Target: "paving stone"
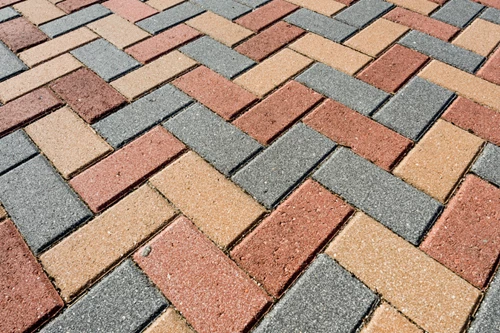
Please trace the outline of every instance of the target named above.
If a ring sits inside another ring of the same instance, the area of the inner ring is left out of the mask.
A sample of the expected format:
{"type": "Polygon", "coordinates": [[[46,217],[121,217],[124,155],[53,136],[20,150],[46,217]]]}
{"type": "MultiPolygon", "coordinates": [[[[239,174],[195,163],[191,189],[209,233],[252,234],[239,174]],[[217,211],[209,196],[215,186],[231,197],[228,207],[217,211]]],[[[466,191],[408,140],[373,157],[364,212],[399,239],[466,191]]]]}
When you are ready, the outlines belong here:
{"type": "Polygon", "coordinates": [[[265,4],[271,0],[236,0],[239,2],[246,5],[251,7],[254,8],[258,7],[265,4]]]}
{"type": "Polygon", "coordinates": [[[128,190],[137,185],[145,178],[163,166],[174,158],[185,149],[184,145],[164,129],[159,126],[129,144],[81,173],[70,181],[71,185],[87,203],[94,212],[98,212],[102,210],[125,194],[128,190]]]}
{"type": "Polygon", "coordinates": [[[196,103],[164,123],[165,127],[178,138],[217,168],[218,170],[226,175],[230,174],[262,148],[261,145],[233,125],[225,122],[224,120],[202,105],[196,103]]]}
{"type": "Polygon", "coordinates": [[[189,152],[176,161],[152,178],[151,183],[188,217],[193,221],[200,230],[222,247],[227,247],[254,223],[264,212],[264,208],[234,184],[228,180],[200,157],[193,152],[189,152]]]}
{"type": "Polygon", "coordinates": [[[174,217],[175,211],[159,194],[146,185],[144,185],[120,201],[108,210],[69,236],[41,256],[40,259],[45,270],[53,279],[63,298],[68,302],[130,252],[139,244],[150,237],[168,221],[174,217]]]}
{"type": "Polygon", "coordinates": [[[487,144],[483,152],[473,166],[472,171],[481,177],[489,181],[498,186],[500,186],[500,173],[498,167],[500,160],[500,147],[492,144],[487,144]]]}
{"type": "Polygon", "coordinates": [[[138,0],[109,0],[101,4],[106,7],[122,17],[133,23],[134,23],[157,13],[159,12],[146,4],[145,4],[138,0]]]}
{"type": "Polygon", "coordinates": [[[315,12],[322,14],[326,16],[331,16],[339,11],[345,7],[345,5],[338,1],[330,0],[286,0],[298,6],[303,7],[315,12]]]}
{"type": "Polygon", "coordinates": [[[301,123],[299,123],[277,140],[269,147],[236,173],[231,179],[243,188],[268,208],[274,207],[285,196],[334,148],[336,144],[329,139],[301,123]]]}
{"type": "Polygon", "coordinates": [[[15,10],[11,7],[6,7],[2,9],[0,9],[0,23],[4,22],[6,21],[17,17],[21,15],[15,10]]]}
{"type": "Polygon", "coordinates": [[[40,29],[51,38],[54,38],[66,33],[77,29],[85,25],[98,19],[106,16],[112,13],[110,10],[99,4],[94,4],[94,5],[52,21],[40,26],[40,29]]]}
{"type": "Polygon", "coordinates": [[[115,14],[113,14],[88,24],[87,26],[102,37],[116,46],[121,49],[136,43],[150,36],[149,34],[132,23],[115,14]]]}
{"type": "Polygon", "coordinates": [[[480,17],[485,20],[498,24],[500,24],[500,11],[499,9],[491,8],[487,8],[487,9],[483,11],[480,17]]]}
{"type": "Polygon", "coordinates": [[[369,115],[375,111],[390,95],[366,83],[334,69],[323,64],[315,64],[295,79],[299,82],[302,83],[318,92],[351,108],[365,115],[369,115]]]}
{"type": "Polygon", "coordinates": [[[210,12],[206,12],[186,22],[187,25],[192,27],[220,42],[230,47],[253,34],[253,32],[220,16],[210,12]]]}
{"type": "Polygon", "coordinates": [[[450,0],[443,5],[443,7],[431,15],[431,17],[450,24],[460,28],[463,28],[485,7],[478,3],[468,0],[450,0]]]}
{"type": "MultiPolygon", "coordinates": [[[[145,3],[150,6],[158,10],[159,11],[164,11],[169,8],[173,7],[181,3],[185,2],[185,0],[149,0],[145,3]]],[[[143,2],[145,1],[143,0],[139,0],[143,2]]]]}
{"type": "Polygon", "coordinates": [[[475,307],[481,292],[409,243],[400,238],[382,225],[364,214],[360,213],[355,215],[325,251],[350,272],[367,285],[371,290],[375,290],[383,298],[426,331],[431,332],[457,332],[461,331],[475,307]]]}
{"type": "Polygon", "coordinates": [[[363,318],[367,315],[378,300],[377,296],[362,283],[325,254],[318,256],[296,283],[269,313],[254,331],[256,333],[287,332],[315,332],[319,333],[334,332],[354,332],[362,323],[363,318]]]}
{"type": "Polygon", "coordinates": [[[136,332],[141,330],[167,306],[168,302],[131,260],[127,260],[101,281],[84,296],[41,330],[44,333],[69,332],[136,332]]]}
{"type": "Polygon", "coordinates": [[[490,286],[487,292],[479,309],[475,315],[475,317],[470,326],[468,332],[471,333],[494,332],[499,327],[500,323],[500,277],[498,273],[490,285],[490,286]]]}
{"type": "Polygon", "coordinates": [[[0,0],[0,8],[8,6],[16,3],[22,1],[20,0],[0,0]]]}
{"type": "Polygon", "coordinates": [[[249,29],[253,31],[257,32],[282,18],[297,9],[298,7],[294,5],[289,2],[282,0],[273,0],[273,1],[261,7],[242,17],[235,21],[236,23],[249,29]]]}
{"type": "Polygon", "coordinates": [[[27,69],[26,65],[7,47],[4,43],[0,42],[0,82],[9,78],[27,69]]]}
{"type": "Polygon", "coordinates": [[[47,36],[25,18],[21,17],[0,23],[0,40],[4,42],[10,49],[16,53],[30,47],[40,43],[46,40],[47,36]]]}
{"type": "Polygon", "coordinates": [[[388,0],[388,2],[390,2],[396,5],[419,13],[424,15],[428,15],[436,9],[439,8],[439,5],[430,1],[426,0],[388,0]]]}
{"type": "Polygon", "coordinates": [[[0,284],[0,314],[3,318],[0,322],[0,332],[25,332],[32,331],[56,313],[64,306],[63,302],[21,236],[10,219],[0,223],[0,237],[2,241],[0,245],[0,284]]]}
{"type": "Polygon", "coordinates": [[[497,49],[490,57],[486,63],[482,67],[476,75],[482,78],[498,85],[500,85],[500,49],[497,49]]]}
{"type": "Polygon", "coordinates": [[[441,210],[442,206],[439,202],[422,192],[409,185],[400,179],[381,169],[344,147],[339,147],[334,153],[321,167],[314,175],[314,179],[345,199],[349,203],[357,207],[376,219],[402,237],[414,244],[419,244],[423,235],[432,224],[441,210]]]}
{"type": "Polygon", "coordinates": [[[205,9],[213,12],[230,20],[233,20],[251,11],[253,8],[231,0],[191,0],[196,3],[205,9]]]}
{"type": "Polygon", "coordinates": [[[170,116],[191,103],[191,99],[183,93],[170,85],[165,85],[149,94],[102,119],[93,125],[94,129],[114,148],[120,148],[126,143],[163,121],[170,116]]]}
{"type": "Polygon", "coordinates": [[[19,130],[0,139],[0,175],[1,175],[16,167],[37,154],[38,154],[38,150],[35,146],[22,130],[19,130]]]}
{"type": "Polygon", "coordinates": [[[360,29],[382,15],[394,6],[390,3],[386,2],[382,0],[362,0],[349,7],[344,10],[335,16],[336,20],[343,22],[360,29]]]}
{"type": "Polygon", "coordinates": [[[384,301],[373,313],[369,322],[363,328],[359,333],[381,333],[388,332],[411,333],[425,333],[421,329],[404,316],[394,308],[384,301]]]}
{"type": "Polygon", "coordinates": [[[57,4],[58,7],[62,9],[67,13],[71,13],[96,3],[100,1],[98,0],[62,0],[64,1],[59,1],[57,4]]]}
{"type": "Polygon", "coordinates": [[[478,19],[473,22],[460,34],[453,40],[453,44],[461,47],[486,57],[493,51],[500,41],[500,25],[495,24],[481,19],[478,19]]]}
{"type": "Polygon", "coordinates": [[[286,17],[284,21],[297,26],[303,29],[317,34],[338,43],[342,42],[356,32],[356,28],[350,26],[346,24],[326,16],[317,13],[305,8],[302,8],[286,17]]]}
{"type": "Polygon", "coordinates": [[[72,51],[70,53],[100,76],[107,82],[111,81],[139,67],[141,65],[130,56],[117,48],[110,43],[103,39],[99,39],[72,51]]]}
{"type": "Polygon", "coordinates": [[[177,87],[215,112],[226,120],[230,119],[243,109],[257,100],[256,96],[252,94],[218,74],[203,66],[202,65],[177,79],[172,83],[177,87]]]}
{"type": "Polygon", "coordinates": [[[2,220],[6,218],[7,216],[7,214],[3,207],[0,206],[0,220],[2,220]]]}
{"type": "Polygon", "coordinates": [[[145,19],[138,22],[137,25],[148,32],[152,34],[157,34],[167,29],[185,21],[195,16],[200,14],[205,11],[201,7],[194,4],[192,2],[186,1],[179,5],[168,9],[164,11],[145,19]]]}
{"type": "Polygon", "coordinates": [[[0,200],[32,250],[37,254],[41,252],[54,242],[87,220],[92,216],[90,212],[58,174],[53,169],[45,158],[40,155],[35,157],[0,177],[0,200]]]}
{"type": "Polygon", "coordinates": [[[143,333],[196,333],[188,326],[184,320],[178,313],[178,312],[171,307],[169,307],[166,311],[153,322],[143,333]]]}
{"type": "Polygon", "coordinates": [[[152,252],[147,256],[143,256],[140,250],[134,255],[134,259],[164,294],[185,317],[190,324],[200,333],[216,331],[222,333],[242,332],[251,325],[270,302],[270,297],[260,288],[232,261],[194,226],[187,218],[181,217],[177,219],[149,243],[152,252]],[[201,279],[204,283],[198,284],[201,279]],[[199,286],[193,289],[194,284],[199,286]]]}
{"type": "Polygon", "coordinates": [[[63,11],[48,1],[46,0],[28,0],[14,5],[15,9],[20,12],[34,24],[39,25],[55,19],[65,15],[63,11]]]}

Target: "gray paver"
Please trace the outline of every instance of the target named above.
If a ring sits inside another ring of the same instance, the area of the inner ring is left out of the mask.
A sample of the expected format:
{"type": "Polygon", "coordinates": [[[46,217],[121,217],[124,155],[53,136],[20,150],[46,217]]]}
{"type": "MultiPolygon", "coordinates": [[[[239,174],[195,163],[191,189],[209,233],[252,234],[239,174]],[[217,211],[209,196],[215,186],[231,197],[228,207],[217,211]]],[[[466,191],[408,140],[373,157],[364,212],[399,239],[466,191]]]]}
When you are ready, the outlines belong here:
{"type": "Polygon", "coordinates": [[[466,26],[484,7],[484,6],[476,2],[468,0],[450,0],[441,8],[433,14],[431,16],[432,18],[448,23],[457,27],[462,28],[466,26]]]}
{"type": "Polygon", "coordinates": [[[258,142],[202,105],[196,103],[164,123],[164,127],[217,168],[221,172],[228,175],[249,158],[262,148],[258,142]]]}
{"type": "Polygon", "coordinates": [[[76,29],[89,23],[106,16],[112,12],[107,8],[99,4],[95,4],[75,12],[52,21],[42,25],[39,28],[46,34],[50,37],[54,38],[61,35],[76,29]]]}
{"type": "Polygon", "coordinates": [[[46,333],[54,333],[69,332],[74,333],[81,332],[132,333],[139,332],[155,318],[164,308],[168,306],[168,302],[164,297],[152,284],[145,275],[131,260],[127,260],[119,266],[94,287],[82,298],[47,325],[41,332],[46,333]]]}
{"type": "Polygon", "coordinates": [[[500,25],[500,10],[495,8],[488,8],[482,13],[480,17],[485,20],[489,21],[493,23],[498,24],[500,25]]]}
{"type": "Polygon", "coordinates": [[[230,20],[233,20],[251,11],[252,8],[241,3],[231,0],[191,0],[200,5],[204,8],[213,12],[230,20]]]}
{"type": "Polygon", "coordinates": [[[343,197],[348,202],[365,212],[413,244],[418,245],[424,233],[432,224],[442,208],[439,202],[396,177],[359,156],[347,148],[339,147],[312,177],[317,180],[335,193],[343,197]]]}
{"type": "Polygon", "coordinates": [[[322,94],[347,106],[365,115],[370,115],[391,95],[366,83],[351,76],[320,63],[317,63],[296,78],[296,81],[300,82],[322,94]]]}
{"type": "Polygon", "coordinates": [[[399,44],[415,50],[441,61],[470,73],[474,73],[479,67],[485,59],[483,56],[444,41],[426,34],[419,31],[413,30],[405,36],[399,41],[399,44]]]}
{"type": "Polygon", "coordinates": [[[299,123],[287,132],[264,151],[236,173],[231,179],[238,184],[256,198],[260,202],[269,208],[274,206],[289,192],[325,157],[329,154],[336,145],[333,141],[312,129],[302,123],[299,123]]]}
{"type": "Polygon", "coordinates": [[[238,1],[238,2],[251,7],[254,8],[258,7],[270,2],[272,0],[235,0],[238,1]]]}
{"type": "Polygon", "coordinates": [[[488,143],[485,148],[481,155],[472,167],[472,171],[482,178],[487,180],[495,185],[500,186],[500,147],[490,143],[488,143]]]}
{"type": "Polygon", "coordinates": [[[230,79],[234,77],[255,64],[255,62],[249,58],[218,42],[208,36],[204,36],[180,48],[179,50],[195,60],[225,77],[230,79]]]}
{"type": "Polygon", "coordinates": [[[87,66],[107,82],[109,82],[140,66],[140,63],[126,53],[120,50],[104,39],[99,39],[72,51],[70,53],[87,66]]]}
{"type": "Polygon", "coordinates": [[[372,118],[406,137],[415,141],[419,140],[429,127],[439,116],[455,95],[453,92],[439,86],[419,77],[415,77],[402,89],[379,111],[372,118]]]}
{"type": "Polygon", "coordinates": [[[497,272],[487,291],[483,301],[482,302],[468,331],[468,333],[496,333],[500,332],[500,274],[497,272]]]}
{"type": "Polygon", "coordinates": [[[166,85],[130,104],[92,125],[97,132],[106,139],[109,144],[116,148],[120,147],[151,128],[155,125],[163,121],[176,112],[191,103],[192,99],[176,88],[171,85],[166,85]]]}
{"type": "Polygon", "coordinates": [[[0,41],[0,82],[19,73],[28,68],[8,47],[0,41]]]}
{"type": "Polygon", "coordinates": [[[185,21],[205,11],[201,7],[194,4],[190,2],[185,2],[177,6],[175,6],[141,21],[136,23],[140,27],[152,34],[156,34],[185,21]]]}
{"type": "Polygon", "coordinates": [[[28,137],[22,130],[19,130],[0,139],[0,175],[1,175],[32,157],[36,155],[38,151],[36,147],[28,137]]]}
{"type": "Polygon", "coordinates": [[[13,18],[20,16],[20,14],[11,7],[6,7],[2,9],[0,9],[0,23],[4,22],[13,18]]]}
{"type": "Polygon", "coordinates": [[[338,20],[360,29],[382,15],[394,6],[391,4],[382,0],[361,0],[337,14],[334,18],[338,20]]]}
{"type": "Polygon", "coordinates": [[[321,253],[296,283],[267,315],[253,333],[270,333],[281,332],[348,333],[355,332],[371,309],[378,301],[378,297],[362,283],[327,255],[321,253]]]}
{"type": "Polygon", "coordinates": [[[52,243],[90,218],[92,214],[43,156],[38,155],[0,177],[0,199],[30,247],[35,253],[39,253],[52,243]]]}
{"type": "Polygon", "coordinates": [[[284,20],[289,23],[298,26],[305,30],[312,32],[339,43],[345,40],[357,31],[357,29],[344,23],[304,8],[302,8],[287,16],[284,20]]]}

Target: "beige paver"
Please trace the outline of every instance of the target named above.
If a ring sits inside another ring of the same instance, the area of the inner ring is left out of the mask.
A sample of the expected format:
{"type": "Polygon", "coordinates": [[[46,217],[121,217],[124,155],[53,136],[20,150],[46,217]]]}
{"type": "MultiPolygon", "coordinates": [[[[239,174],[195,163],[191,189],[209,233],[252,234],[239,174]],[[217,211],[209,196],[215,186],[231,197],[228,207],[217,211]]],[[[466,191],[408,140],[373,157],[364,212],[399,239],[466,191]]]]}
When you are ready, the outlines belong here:
{"type": "Polygon", "coordinates": [[[352,75],[356,72],[371,60],[371,57],[334,42],[312,33],[309,33],[289,46],[292,49],[309,57],[346,73],[352,75]]]}
{"type": "Polygon", "coordinates": [[[155,176],[151,179],[151,183],[157,188],[177,207],[197,225],[203,232],[220,246],[225,247],[233,241],[264,213],[264,208],[254,200],[212,167],[194,152],[189,152],[155,176]]]}
{"type": "Polygon", "coordinates": [[[390,2],[400,7],[401,7],[420,13],[424,15],[428,15],[440,6],[437,3],[426,0],[388,0],[388,2],[390,2]]]}
{"type": "Polygon", "coordinates": [[[342,4],[333,0],[285,0],[294,4],[328,16],[330,16],[336,13],[346,6],[342,4]]]}
{"type": "Polygon", "coordinates": [[[160,11],[162,11],[168,8],[172,7],[185,1],[186,0],[150,0],[145,3],[152,7],[160,11]]]}
{"type": "Polygon", "coordinates": [[[0,208],[0,220],[4,219],[7,215],[7,214],[3,207],[1,205],[0,208]]]}
{"type": "Polygon", "coordinates": [[[454,44],[484,56],[488,56],[498,44],[500,41],[500,25],[489,22],[481,19],[477,19],[453,40],[452,44],[454,44]]]}
{"type": "Polygon", "coordinates": [[[392,44],[407,31],[409,30],[409,28],[397,23],[384,19],[379,19],[355,35],[344,43],[346,45],[371,56],[375,57],[392,44]]]}
{"type": "Polygon", "coordinates": [[[269,92],[279,85],[286,81],[291,77],[299,72],[313,62],[313,60],[289,49],[284,49],[253,68],[233,81],[253,93],[261,97],[269,92]]]}
{"type": "Polygon", "coordinates": [[[143,333],[195,333],[186,323],[180,315],[170,306],[166,311],[153,322],[143,333]]]}
{"type": "Polygon", "coordinates": [[[175,215],[175,211],[162,196],[146,185],[144,185],[93,220],[66,238],[60,243],[43,254],[40,258],[43,266],[50,276],[54,278],[56,286],[60,289],[62,297],[68,302],[86,286],[92,282],[154,233],[175,215]]]}
{"type": "Polygon", "coordinates": [[[374,312],[371,319],[361,331],[361,333],[425,333],[421,329],[404,316],[394,308],[384,301],[374,312]]]}
{"type": "Polygon", "coordinates": [[[13,6],[16,10],[20,12],[33,23],[36,25],[42,24],[60,17],[66,15],[66,13],[47,0],[27,0],[16,4],[13,6]]]}
{"type": "Polygon", "coordinates": [[[88,24],[88,27],[107,40],[119,48],[122,49],[135,43],[150,36],[147,32],[141,29],[132,23],[121,17],[115,14],[104,17],[97,21],[88,24]]]}
{"type": "Polygon", "coordinates": [[[460,332],[472,311],[480,295],[479,291],[465,281],[412,245],[392,232],[381,224],[362,213],[357,213],[329,246],[326,252],[371,289],[380,294],[385,299],[426,331],[437,333],[456,333],[460,332]]]}

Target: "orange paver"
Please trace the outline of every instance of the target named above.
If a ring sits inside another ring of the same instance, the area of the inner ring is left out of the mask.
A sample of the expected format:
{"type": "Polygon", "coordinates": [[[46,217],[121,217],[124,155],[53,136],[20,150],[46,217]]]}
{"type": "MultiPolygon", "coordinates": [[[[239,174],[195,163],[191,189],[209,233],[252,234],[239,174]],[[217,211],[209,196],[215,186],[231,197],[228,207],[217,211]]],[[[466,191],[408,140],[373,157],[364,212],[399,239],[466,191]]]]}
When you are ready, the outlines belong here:
{"type": "Polygon", "coordinates": [[[88,27],[101,36],[119,48],[122,49],[148,37],[148,33],[121,17],[117,15],[110,15],[87,25],[88,27]]]}
{"type": "Polygon", "coordinates": [[[373,313],[372,317],[368,323],[361,331],[361,333],[388,333],[392,332],[405,333],[421,333],[425,332],[405,317],[399,312],[388,304],[384,302],[373,313]]]}
{"type": "Polygon", "coordinates": [[[439,5],[430,1],[426,0],[387,0],[390,2],[398,6],[417,12],[424,15],[428,15],[439,7],[439,5]]]}
{"type": "Polygon", "coordinates": [[[500,42],[500,25],[495,24],[481,19],[477,19],[453,40],[453,44],[487,57],[491,52],[500,42]]]}
{"type": "Polygon", "coordinates": [[[326,16],[330,16],[336,13],[346,7],[342,3],[332,0],[286,0],[289,2],[302,7],[315,11],[326,16]]]}
{"type": "Polygon", "coordinates": [[[186,323],[180,315],[171,307],[170,307],[143,332],[145,333],[195,333],[186,323]]]}

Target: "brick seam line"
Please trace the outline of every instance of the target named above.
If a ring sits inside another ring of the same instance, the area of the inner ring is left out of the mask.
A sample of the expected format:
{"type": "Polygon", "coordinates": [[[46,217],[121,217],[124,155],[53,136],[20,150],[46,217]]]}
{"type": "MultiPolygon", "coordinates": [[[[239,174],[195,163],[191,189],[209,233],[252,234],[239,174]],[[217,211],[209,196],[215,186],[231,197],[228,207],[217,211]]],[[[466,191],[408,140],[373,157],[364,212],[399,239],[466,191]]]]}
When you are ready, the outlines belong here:
{"type": "Polygon", "coordinates": [[[493,84],[500,86],[500,83],[495,83],[488,80],[482,77],[477,75],[477,72],[482,69],[485,65],[495,53],[495,52],[499,51],[500,53],[500,40],[497,45],[493,49],[487,57],[485,57],[486,59],[479,67],[477,71],[476,72],[475,76],[487,81],[493,84]]]}

